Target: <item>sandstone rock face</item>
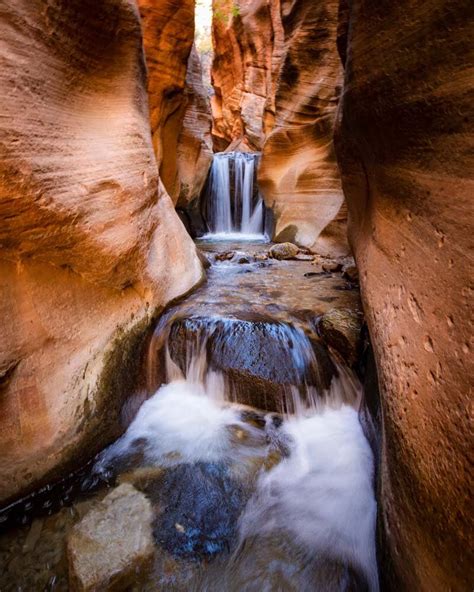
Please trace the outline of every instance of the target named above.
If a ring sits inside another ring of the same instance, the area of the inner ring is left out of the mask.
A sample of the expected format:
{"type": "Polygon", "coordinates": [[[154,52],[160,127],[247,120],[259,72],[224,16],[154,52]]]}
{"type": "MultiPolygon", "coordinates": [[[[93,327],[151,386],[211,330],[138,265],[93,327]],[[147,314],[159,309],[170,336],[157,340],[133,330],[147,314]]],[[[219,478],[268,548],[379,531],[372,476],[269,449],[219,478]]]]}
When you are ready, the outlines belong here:
{"type": "Polygon", "coordinates": [[[193,47],[188,62],[185,93],[186,103],[186,108],[181,132],[178,139],[177,158],[177,178],[175,184],[176,206],[183,208],[192,208],[199,198],[206,179],[213,155],[211,133],[211,125],[212,121],[210,107],[210,101],[203,83],[203,77],[200,57],[194,46],[193,47]]]}
{"type": "Polygon", "coordinates": [[[200,193],[210,164],[212,150],[210,134],[211,128],[210,105],[203,86],[201,68],[198,54],[192,50],[194,35],[194,12],[195,0],[138,0],[143,26],[144,44],[148,73],[148,92],[153,144],[159,167],[160,176],[174,203],[188,201],[200,193]]]}
{"type": "Polygon", "coordinates": [[[213,0],[213,34],[214,56],[212,67],[212,82],[215,92],[212,101],[214,146],[217,151],[222,151],[228,148],[246,151],[260,151],[264,141],[264,130],[262,126],[267,98],[273,97],[272,86],[272,57],[273,47],[272,38],[273,32],[272,21],[273,3],[276,11],[280,2],[268,3],[262,0],[213,0]]]}
{"type": "Polygon", "coordinates": [[[469,414],[469,378],[472,374],[472,347],[469,343],[469,252],[472,247],[472,196],[474,189],[468,143],[472,130],[471,60],[472,42],[467,25],[472,4],[466,0],[435,0],[425,3],[355,0],[341,10],[340,49],[346,63],[345,84],[337,146],[350,217],[350,236],[359,269],[364,305],[375,350],[382,396],[385,441],[382,452],[382,481],[383,521],[398,581],[392,589],[429,591],[470,590],[474,581],[472,548],[468,542],[472,532],[472,441],[469,414]]]}
{"type": "Polygon", "coordinates": [[[342,71],[336,48],[338,1],[313,2],[308,0],[294,3],[290,6],[281,2],[283,37],[280,47],[275,47],[277,67],[273,74],[276,82],[275,89],[274,124],[265,141],[259,173],[259,184],[268,206],[272,207],[275,217],[275,241],[290,240],[324,255],[346,255],[348,251],[346,236],[346,210],[332,140],[336,111],[342,79],[342,71]]]}
{"type": "Polygon", "coordinates": [[[156,310],[197,283],[202,273],[194,248],[159,180],[150,137],[139,15],[133,0],[58,0],[46,6],[41,0],[10,0],[0,8],[2,27],[1,87],[0,236],[0,501],[13,497],[54,476],[63,467],[91,455],[120,432],[120,408],[125,398],[133,393],[139,367],[140,345],[156,310]]]}
{"type": "Polygon", "coordinates": [[[259,172],[259,184],[267,206],[272,208],[275,215],[274,239],[280,242],[291,241],[325,255],[344,255],[348,253],[346,234],[346,210],[332,142],[335,117],[342,78],[342,71],[336,45],[339,0],[286,2],[281,0],[269,3],[264,0],[215,0],[213,31],[216,49],[212,73],[216,93],[212,104],[214,119],[213,135],[215,147],[221,150],[231,147],[246,150],[262,150],[262,157],[259,172]]]}
{"type": "Polygon", "coordinates": [[[138,573],[153,557],[154,547],[151,524],[153,517],[150,501],[130,484],[126,483],[118,487],[86,514],[82,521],[75,526],[68,537],[67,548],[71,589],[81,592],[105,592],[111,590],[122,590],[135,581],[138,573]]]}

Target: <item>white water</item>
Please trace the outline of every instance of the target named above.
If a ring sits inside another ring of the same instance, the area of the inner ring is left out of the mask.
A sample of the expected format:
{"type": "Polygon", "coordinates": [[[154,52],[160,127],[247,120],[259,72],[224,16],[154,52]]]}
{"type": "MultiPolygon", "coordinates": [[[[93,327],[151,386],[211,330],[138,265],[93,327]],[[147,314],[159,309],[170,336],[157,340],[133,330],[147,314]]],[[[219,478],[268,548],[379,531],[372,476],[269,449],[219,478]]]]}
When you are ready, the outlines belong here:
{"type": "Polygon", "coordinates": [[[294,417],[283,424],[282,433],[288,437],[291,443],[290,457],[284,459],[270,472],[261,474],[255,494],[249,502],[241,518],[240,535],[242,540],[275,532],[289,532],[307,552],[309,556],[324,556],[347,563],[368,582],[371,592],[378,589],[375,543],[376,504],[372,488],[373,474],[373,461],[371,449],[363,434],[356,410],[346,404],[337,409],[328,408],[310,417],[294,417]]]}
{"type": "MultiPolygon", "coordinates": [[[[136,449],[137,441],[143,447],[146,465],[168,466],[173,464],[203,461],[229,463],[245,472],[246,463],[266,456],[270,450],[285,450],[282,460],[269,471],[260,470],[250,498],[239,520],[238,548],[218,578],[234,578],[239,564],[240,552],[246,541],[259,540],[267,535],[279,538],[281,533],[289,535],[301,560],[301,552],[311,561],[316,557],[338,562],[349,566],[366,581],[371,592],[378,591],[378,582],[375,549],[376,504],[373,491],[373,456],[359,422],[360,384],[350,371],[339,369],[339,376],[333,378],[329,391],[323,396],[308,397],[312,404],[302,403],[295,385],[293,392],[295,415],[286,417],[280,427],[276,427],[271,413],[265,417],[266,426],[263,430],[244,422],[241,413],[242,407],[228,401],[224,377],[207,368],[204,339],[195,348],[184,375],[168,354],[166,360],[168,384],[163,386],[143,404],[124,436],[105,451],[97,466],[98,470],[105,470],[118,459],[125,457],[136,449]],[[236,444],[235,429],[248,435],[236,444]]],[[[254,580],[255,589],[274,590],[263,580],[254,580]]],[[[269,574],[276,566],[271,558],[263,573],[269,574]]]]}
{"type": "Polygon", "coordinates": [[[264,234],[264,211],[263,200],[259,197],[254,204],[254,181],[259,153],[248,153],[230,152],[215,154],[211,168],[207,199],[208,224],[210,232],[203,238],[224,239],[238,238],[240,240],[249,240],[262,239],[264,234]],[[231,183],[234,188],[232,204],[231,183]]]}

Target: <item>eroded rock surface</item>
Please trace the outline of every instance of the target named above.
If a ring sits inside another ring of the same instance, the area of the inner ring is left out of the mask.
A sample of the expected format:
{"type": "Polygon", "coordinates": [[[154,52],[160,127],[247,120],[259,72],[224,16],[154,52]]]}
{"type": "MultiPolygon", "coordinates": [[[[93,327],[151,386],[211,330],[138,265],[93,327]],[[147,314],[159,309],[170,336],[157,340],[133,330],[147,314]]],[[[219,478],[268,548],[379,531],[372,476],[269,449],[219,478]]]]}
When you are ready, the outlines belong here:
{"type": "Polygon", "coordinates": [[[320,2],[303,1],[290,4],[279,1],[269,3],[263,0],[217,0],[215,4],[213,32],[217,49],[212,69],[213,83],[216,93],[212,101],[214,121],[213,132],[214,144],[217,149],[262,150],[262,157],[259,172],[259,184],[267,205],[275,214],[274,239],[280,242],[291,241],[325,255],[344,255],[348,253],[346,234],[346,211],[332,141],[335,117],[342,79],[342,70],[336,46],[339,1],[335,0],[320,2]]]}
{"type": "Polygon", "coordinates": [[[17,495],[47,479],[54,478],[59,468],[92,455],[120,432],[120,407],[136,386],[141,343],[156,310],[171,299],[190,289],[201,277],[201,268],[193,246],[159,181],[150,135],[139,14],[132,0],[80,0],[51,2],[10,0],[0,8],[2,27],[2,67],[0,71],[2,93],[0,235],[0,378],[0,500],[17,495]]]}
{"type": "Polygon", "coordinates": [[[188,62],[185,93],[186,105],[182,128],[178,139],[177,156],[177,177],[175,183],[173,197],[177,207],[186,211],[194,231],[204,230],[199,227],[202,222],[199,199],[212,159],[211,119],[210,102],[203,81],[202,67],[200,57],[193,45],[188,62]]]}
{"type": "Polygon", "coordinates": [[[150,501],[130,484],[125,483],[116,488],[102,501],[95,505],[73,529],[68,536],[67,547],[69,566],[69,576],[71,589],[80,592],[105,592],[111,590],[123,590],[129,585],[136,582],[139,573],[152,559],[154,552],[152,529],[153,514],[150,501]]]}
{"type": "Polygon", "coordinates": [[[210,104],[202,83],[202,75],[199,55],[193,49],[195,0],[139,0],[144,39],[144,44],[148,73],[148,92],[153,145],[163,183],[174,203],[184,206],[199,195],[210,164],[212,151],[210,134],[211,130],[210,104]]]}
{"type": "Polygon", "coordinates": [[[469,342],[469,270],[473,266],[468,254],[472,248],[472,195],[474,189],[468,143],[472,131],[472,73],[469,69],[472,39],[468,23],[472,5],[467,1],[436,0],[425,3],[354,0],[341,12],[340,49],[346,63],[345,86],[338,137],[338,154],[350,216],[350,236],[359,269],[362,294],[378,367],[383,406],[385,442],[382,453],[382,478],[383,522],[398,581],[392,582],[393,589],[429,591],[470,590],[474,581],[472,548],[468,542],[472,532],[472,440],[469,413],[469,378],[472,374],[472,346],[469,342]]]}

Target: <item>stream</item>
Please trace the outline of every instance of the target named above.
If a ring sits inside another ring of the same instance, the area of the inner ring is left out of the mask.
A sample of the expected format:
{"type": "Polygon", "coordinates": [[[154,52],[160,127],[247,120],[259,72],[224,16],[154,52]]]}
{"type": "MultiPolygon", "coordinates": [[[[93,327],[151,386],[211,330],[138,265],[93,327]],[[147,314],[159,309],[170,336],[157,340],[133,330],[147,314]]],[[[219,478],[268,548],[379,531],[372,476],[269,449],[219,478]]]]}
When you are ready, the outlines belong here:
{"type": "Polygon", "coordinates": [[[374,458],[358,417],[363,388],[349,363],[323,342],[318,330],[319,319],[334,308],[360,311],[359,293],[339,272],[323,271],[320,262],[304,255],[298,260],[279,260],[268,256],[271,245],[264,240],[262,214],[251,207],[253,191],[245,167],[255,163],[247,157],[244,164],[233,167],[237,186],[247,188],[239,228],[253,239],[235,241],[237,207],[224,212],[231,225],[223,229],[218,223],[210,234],[196,241],[211,263],[206,282],[188,297],[165,312],[159,320],[149,344],[145,369],[147,390],[131,396],[125,411],[133,419],[123,436],[105,450],[74,480],[74,486],[46,490],[41,496],[41,512],[28,512],[28,500],[15,512],[20,518],[10,525],[0,537],[0,591],[69,590],[66,541],[71,530],[116,485],[127,483],[144,493],[151,502],[155,551],[152,564],[128,589],[136,591],[321,591],[378,590],[375,538],[374,458]]]}

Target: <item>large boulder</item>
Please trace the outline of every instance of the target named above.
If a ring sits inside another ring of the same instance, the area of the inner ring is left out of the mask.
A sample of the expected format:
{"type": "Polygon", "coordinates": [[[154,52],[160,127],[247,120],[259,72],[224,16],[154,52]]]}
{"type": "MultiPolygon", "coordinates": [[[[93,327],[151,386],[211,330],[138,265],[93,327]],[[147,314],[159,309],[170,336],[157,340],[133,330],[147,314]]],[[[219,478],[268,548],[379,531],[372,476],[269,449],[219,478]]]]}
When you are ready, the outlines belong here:
{"type": "Polygon", "coordinates": [[[304,384],[314,387],[320,393],[329,388],[332,378],[337,372],[323,343],[318,340],[310,340],[302,333],[297,332],[292,326],[267,319],[249,321],[236,319],[218,319],[206,317],[176,319],[171,326],[168,342],[171,357],[184,373],[189,366],[192,347],[204,342],[207,360],[210,369],[222,373],[225,377],[231,398],[237,402],[270,411],[294,411],[292,405],[291,390],[293,386],[304,384]]]}
{"type": "Polygon", "coordinates": [[[345,84],[337,142],[338,155],[350,216],[350,237],[359,270],[364,307],[375,352],[381,390],[384,443],[382,449],[381,485],[382,519],[393,570],[383,567],[383,574],[392,574],[391,589],[435,592],[472,589],[474,581],[474,559],[469,542],[474,528],[472,506],[472,424],[469,414],[469,384],[474,368],[468,321],[473,303],[469,299],[472,239],[472,197],[474,190],[470,141],[473,131],[472,104],[472,3],[467,0],[392,1],[354,0],[342,3],[339,47],[345,64],[345,84]]]}
{"type": "Polygon", "coordinates": [[[298,255],[300,251],[299,247],[289,242],[284,243],[276,244],[271,247],[269,251],[269,256],[274,259],[281,260],[294,259],[298,255]]]}
{"type": "Polygon", "coordinates": [[[78,524],[73,527],[67,538],[67,551],[69,567],[69,579],[71,589],[78,592],[106,592],[114,590],[123,590],[136,581],[140,571],[150,564],[154,554],[154,545],[152,533],[152,524],[153,516],[151,504],[144,494],[136,490],[132,485],[125,483],[115,489],[89,511],[78,524]]]}
{"type": "Polygon", "coordinates": [[[57,0],[46,5],[42,0],[9,0],[1,6],[2,36],[1,101],[0,232],[0,503],[58,476],[66,466],[83,461],[121,433],[120,411],[125,398],[133,393],[138,381],[143,340],[156,312],[170,300],[190,289],[200,279],[202,271],[195,250],[159,180],[150,135],[140,21],[134,0],[57,0]]]}

